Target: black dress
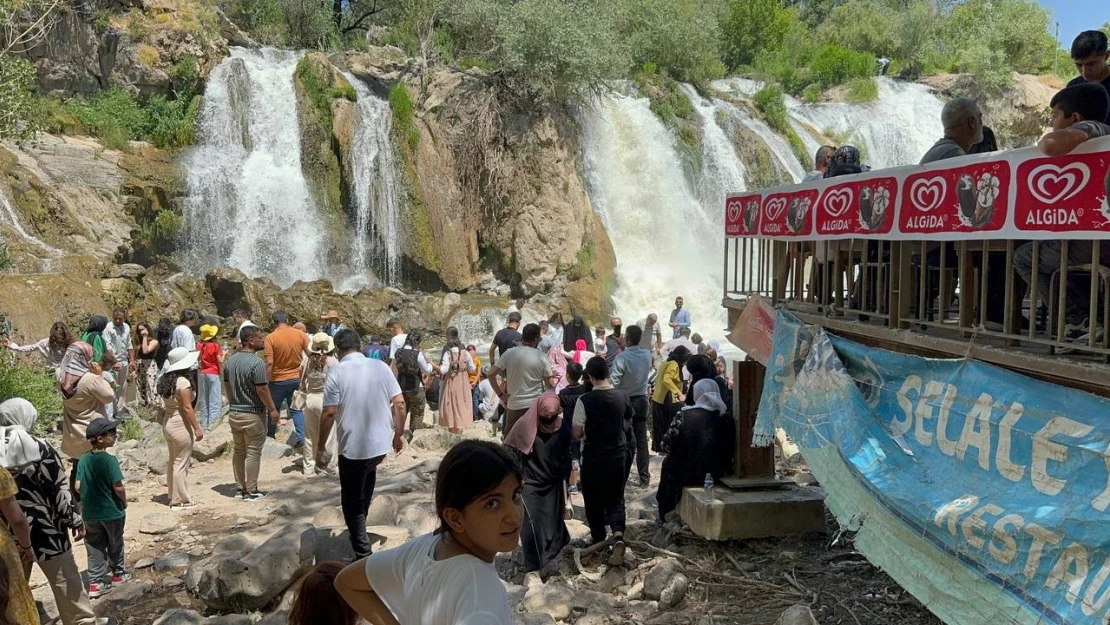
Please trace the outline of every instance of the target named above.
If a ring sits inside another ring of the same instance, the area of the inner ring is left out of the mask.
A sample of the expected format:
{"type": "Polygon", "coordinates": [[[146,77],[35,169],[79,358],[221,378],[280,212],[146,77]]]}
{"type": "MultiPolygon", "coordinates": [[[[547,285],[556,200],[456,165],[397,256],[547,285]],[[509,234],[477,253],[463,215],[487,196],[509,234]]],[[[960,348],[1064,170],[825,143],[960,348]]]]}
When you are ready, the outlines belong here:
{"type": "Polygon", "coordinates": [[[532,452],[523,459],[524,477],[523,498],[525,506],[525,518],[521,538],[527,572],[538,571],[550,562],[571,540],[564,521],[565,494],[564,485],[570,473],[570,430],[562,428],[557,432],[550,434],[538,433],[534,442],[532,452]]]}
{"type": "Polygon", "coordinates": [[[735,437],[735,424],[729,416],[699,408],[691,408],[682,412],[682,424],[677,434],[669,440],[670,451],[664,459],[657,495],[660,521],[665,521],[666,515],[677,507],[684,487],[702,486],[707,473],[717,477],[726,472],[731,463],[730,451],[735,437]]]}

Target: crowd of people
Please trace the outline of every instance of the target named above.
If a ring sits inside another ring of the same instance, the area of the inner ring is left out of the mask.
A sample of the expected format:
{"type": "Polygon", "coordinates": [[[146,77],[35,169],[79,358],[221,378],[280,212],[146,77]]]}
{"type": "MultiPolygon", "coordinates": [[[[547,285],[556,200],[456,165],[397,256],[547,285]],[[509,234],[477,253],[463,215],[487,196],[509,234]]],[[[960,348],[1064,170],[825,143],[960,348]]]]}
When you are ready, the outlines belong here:
{"type": "MultiPolygon", "coordinates": [[[[1057,156],[1069,153],[1086,141],[1110,135],[1110,70],[1107,34],[1096,30],[1082,32],[1073,42],[1071,55],[1080,74],[1050,100],[1050,131],[1039,140],[1038,147],[1047,156],[1057,156]]],[[[1013,251],[1013,270],[1029,290],[1035,284],[1034,305],[1029,321],[1044,331],[1053,296],[1050,291],[1053,275],[1065,265],[1078,266],[1093,264],[1093,241],[1069,240],[1066,260],[1060,241],[1024,242],[1013,251]],[[1039,260],[1034,264],[1034,247],[1039,260]]],[[[919,160],[922,165],[969,155],[998,151],[994,134],[984,122],[982,109],[976,99],[958,96],[945,104],[940,115],[944,134],[919,160]]],[[[1001,331],[1005,317],[1007,273],[1004,251],[990,252],[986,262],[973,250],[970,263],[986,273],[985,280],[1000,287],[987,291],[987,298],[982,304],[988,328],[1001,331]]],[[[830,303],[837,288],[843,289],[843,276],[832,276],[835,255],[839,254],[841,267],[845,270],[861,258],[848,258],[847,248],[831,242],[818,244],[813,247],[815,267],[811,289],[820,303],[830,303]]],[[[869,169],[861,162],[859,149],[849,146],[822,146],[815,155],[814,168],[803,181],[857,174],[869,169]]],[[[1072,279],[1065,286],[1065,340],[1087,343],[1089,336],[1090,289],[1072,279]]],[[[956,246],[937,243],[927,245],[923,261],[915,250],[915,262],[936,270],[943,265],[952,270],[960,265],[956,246]]],[[[879,262],[877,246],[872,242],[856,254],[867,254],[869,262],[879,262]]],[[[1110,267],[1110,247],[1101,245],[1096,263],[1110,267]]],[[[990,215],[973,211],[963,215],[971,223],[981,225],[990,215]]],[[[926,301],[931,301],[939,294],[937,280],[929,280],[926,301]]],[[[858,282],[850,295],[854,307],[875,303],[861,301],[858,282]]],[[[956,288],[957,280],[953,278],[945,295],[949,300],[956,288]]],[[[789,258],[779,266],[780,279],[790,266],[789,258]]],[[[1102,340],[1103,326],[1095,323],[1096,340],[1102,340]]],[[[875,298],[876,289],[871,288],[871,299],[875,298]]]]}
{"type": "Polygon", "coordinates": [[[4,341],[12,351],[37,352],[56,378],[62,401],[61,452],[32,432],[39,413],[28,400],[12,397],[0,406],[0,512],[9,531],[0,531],[0,581],[5,581],[9,615],[31,624],[38,618],[26,581],[35,562],[48,578],[64,625],[97,624],[90,602],[129,578],[125,555],[126,493],[119,461],[112,452],[121,422],[134,417],[127,386],[134,382],[134,403],[160,422],[167,451],[167,504],[172,511],[197,507],[188,482],[194,444],[225,418],[232,437],[232,474],[238,499],[249,503],[265,498],[258,481],[265,438],[275,436],[283,409],[294,429],[290,442],[301,452],[297,459],[305,476],[339,476],[342,511],[350,533],[352,554],[367,573],[363,580],[332,565],[317,567],[303,583],[328,575],[354,607],[366,605],[371,592],[396,615],[427,607],[404,593],[396,571],[453,559],[439,576],[473,575],[473,565],[451,557],[465,553],[487,562],[498,552],[522,546],[530,583],[540,583],[544,570],[571,540],[565,521],[571,495],[582,494],[592,542],[611,541],[611,563],[622,563],[625,485],[650,486],[649,452],[668,453],[658,486],[661,522],[675,506],[682,488],[728,472],[732,438],[729,384],[716,343],[691,333],[691,316],[679,297],[670,315],[668,341],[655,313],[630,327],[614,316],[607,328],[592,328],[577,315],[565,324],[562,313],[522,326],[523,299],[509,307],[506,327],[496,334],[484,365],[474,344],[465,344],[457,328],[449,327],[437,355],[425,352],[421,333],[394,319],[387,322],[388,340],[347,329],[334,310],[323,314],[315,334],[280,310],[272,313],[268,332],[236,309],[228,325],[231,340],[221,340],[220,321],[186,308],[173,325],[168,318],[131,325],[123,308],[107,316],[93,314],[79,336],[57,321],[47,337],[27,347],[4,341]],[[379,466],[390,451],[399,452],[426,423],[427,411],[436,425],[454,433],[469,427],[487,427],[504,439],[504,445],[468,441],[451,448],[439,471],[435,498],[442,525],[438,533],[414,540],[389,555],[372,556],[365,525],[379,466]],[[88,584],[82,582],[69,537],[86,543],[88,584]],[[480,514],[467,511],[481,501],[480,514]]]}

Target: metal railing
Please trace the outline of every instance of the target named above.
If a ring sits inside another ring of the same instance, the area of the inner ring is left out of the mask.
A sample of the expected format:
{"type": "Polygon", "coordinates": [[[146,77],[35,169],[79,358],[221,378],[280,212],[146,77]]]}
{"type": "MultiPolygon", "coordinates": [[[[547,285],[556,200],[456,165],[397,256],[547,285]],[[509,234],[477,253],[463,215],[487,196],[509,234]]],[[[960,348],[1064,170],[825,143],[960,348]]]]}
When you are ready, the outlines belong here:
{"type": "Polygon", "coordinates": [[[1100,244],[1099,240],[1022,241],[1008,240],[944,241],[887,241],[871,239],[784,242],[747,238],[726,238],[724,299],[742,302],[756,293],[792,311],[858,321],[899,330],[912,330],[951,337],[981,337],[1003,347],[1059,354],[1084,355],[1110,362],[1110,332],[1105,331],[1110,314],[1110,242],[1100,244]]]}

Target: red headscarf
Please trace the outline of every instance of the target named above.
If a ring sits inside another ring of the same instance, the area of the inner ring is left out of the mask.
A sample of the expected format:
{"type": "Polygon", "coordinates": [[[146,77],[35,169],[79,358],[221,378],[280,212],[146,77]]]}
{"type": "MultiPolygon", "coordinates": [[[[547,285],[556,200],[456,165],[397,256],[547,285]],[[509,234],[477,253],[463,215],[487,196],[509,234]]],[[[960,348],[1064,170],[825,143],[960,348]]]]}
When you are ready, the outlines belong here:
{"type": "Polygon", "coordinates": [[[573,357],[573,361],[580,364],[584,364],[581,361],[581,355],[583,351],[586,351],[587,347],[587,342],[583,339],[577,339],[575,345],[575,349],[573,357]]]}

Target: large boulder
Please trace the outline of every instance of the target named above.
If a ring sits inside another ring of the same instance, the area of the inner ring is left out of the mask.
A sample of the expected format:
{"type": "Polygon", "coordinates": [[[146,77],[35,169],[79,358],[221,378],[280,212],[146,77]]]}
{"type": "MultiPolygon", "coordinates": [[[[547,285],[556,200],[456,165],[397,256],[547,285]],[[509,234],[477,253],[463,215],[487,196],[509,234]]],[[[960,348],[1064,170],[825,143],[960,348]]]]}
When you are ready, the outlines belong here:
{"type": "Polygon", "coordinates": [[[397,82],[408,72],[412,70],[413,61],[401,49],[394,46],[371,46],[365,51],[351,51],[332,55],[331,59],[334,64],[366,82],[376,93],[387,98],[390,87],[397,82]]]}
{"type": "Polygon", "coordinates": [[[192,565],[186,579],[187,588],[209,608],[217,610],[258,610],[280,595],[313,562],[317,532],[309,523],[294,523],[282,528],[246,556],[239,558],[232,555],[223,555],[192,565]],[[194,577],[193,567],[202,567],[194,577]],[[194,587],[189,587],[190,580],[196,583],[194,587]]]}
{"type": "Polygon", "coordinates": [[[194,443],[192,458],[200,463],[217,458],[221,456],[232,448],[233,439],[230,427],[227,420],[223,420],[205,434],[202,440],[194,443]]]}

